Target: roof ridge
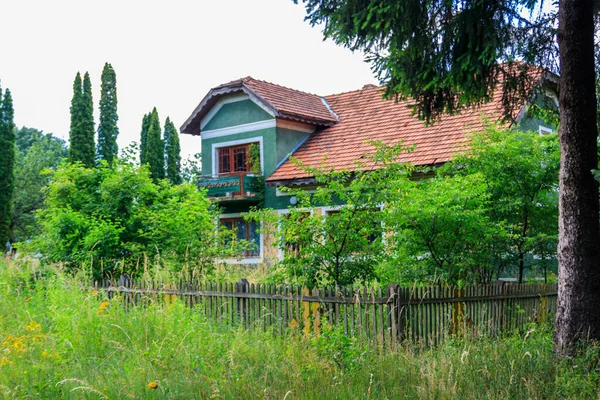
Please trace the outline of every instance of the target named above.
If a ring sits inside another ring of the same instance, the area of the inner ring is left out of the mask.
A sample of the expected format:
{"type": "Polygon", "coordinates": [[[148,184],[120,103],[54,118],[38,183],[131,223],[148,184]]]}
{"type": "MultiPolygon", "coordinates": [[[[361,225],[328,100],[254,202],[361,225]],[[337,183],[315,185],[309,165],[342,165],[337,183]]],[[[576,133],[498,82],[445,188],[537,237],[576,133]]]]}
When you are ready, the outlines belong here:
{"type": "Polygon", "coordinates": [[[365,91],[369,90],[380,89],[384,87],[384,85],[376,85],[373,87],[364,87],[360,88],[337,93],[329,94],[323,97],[330,97],[343,95],[352,93],[356,92],[365,91]]]}
{"type": "Polygon", "coordinates": [[[268,84],[279,87],[294,91],[300,93],[318,97],[320,98],[324,98],[325,96],[314,93],[312,93],[293,88],[283,85],[263,80],[254,78],[250,76],[247,77],[242,79],[250,78],[254,81],[255,81],[268,84]]]}

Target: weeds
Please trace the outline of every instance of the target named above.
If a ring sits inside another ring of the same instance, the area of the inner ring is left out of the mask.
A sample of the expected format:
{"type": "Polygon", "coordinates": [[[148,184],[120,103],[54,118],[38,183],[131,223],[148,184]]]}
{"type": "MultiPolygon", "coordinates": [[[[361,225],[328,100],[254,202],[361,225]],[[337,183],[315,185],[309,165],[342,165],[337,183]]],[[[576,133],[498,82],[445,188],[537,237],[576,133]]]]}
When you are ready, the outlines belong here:
{"type": "Polygon", "coordinates": [[[176,301],[166,304],[148,302],[147,306],[124,309],[119,299],[106,297],[103,292],[86,289],[81,278],[67,276],[58,268],[39,269],[35,264],[19,265],[0,261],[0,398],[156,398],[383,399],[506,399],[597,398],[600,381],[600,347],[593,345],[583,348],[577,358],[558,360],[552,355],[552,332],[531,324],[524,334],[501,338],[453,339],[437,347],[417,349],[398,345],[394,349],[346,337],[338,327],[324,326],[320,337],[307,337],[297,332],[283,337],[258,329],[245,330],[238,327],[219,325],[205,318],[198,309],[191,309],[176,301]]]}

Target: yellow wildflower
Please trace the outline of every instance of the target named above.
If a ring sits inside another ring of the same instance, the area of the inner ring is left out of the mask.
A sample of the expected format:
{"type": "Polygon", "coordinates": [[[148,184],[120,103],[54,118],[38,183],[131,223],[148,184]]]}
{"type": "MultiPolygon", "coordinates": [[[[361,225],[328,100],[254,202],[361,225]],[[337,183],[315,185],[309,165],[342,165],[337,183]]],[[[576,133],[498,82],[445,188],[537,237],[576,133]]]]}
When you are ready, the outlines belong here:
{"type": "Polygon", "coordinates": [[[109,302],[105,301],[101,303],[97,311],[97,314],[102,314],[103,311],[109,306],[109,302]]]}
{"type": "Polygon", "coordinates": [[[41,330],[41,325],[38,323],[34,321],[32,321],[27,325],[26,329],[32,332],[38,331],[41,330]]]}
{"type": "Polygon", "coordinates": [[[157,389],[158,387],[158,382],[154,381],[150,381],[152,382],[149,382],[147,386],[149,390],[150,389],[157,389]]]}
{"type": "Polygon", "coordinates": [[[98,290],[94,289],[95,290],[92,290],[91,294],[94,295],[98,294],[98,290]]]}

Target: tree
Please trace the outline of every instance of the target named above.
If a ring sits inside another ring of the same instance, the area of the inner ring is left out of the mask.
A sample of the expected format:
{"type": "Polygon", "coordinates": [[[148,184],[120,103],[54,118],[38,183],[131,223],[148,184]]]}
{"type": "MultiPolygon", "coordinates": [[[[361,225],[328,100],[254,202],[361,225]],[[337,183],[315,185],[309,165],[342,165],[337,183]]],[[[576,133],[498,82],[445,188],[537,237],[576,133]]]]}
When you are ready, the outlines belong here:
{"type": "MultiPolygon", "coordinates": [[[[556,53],[554,43],[556,13],[535,12],[538,8],[536,0],[458,1],[379,0],[368,2],[353,0],[303,0],[307,8],[307,19],[313,24],[325,23],[324,35],[351,49],[365,51],[381,80],[385,82],[387,95],[414,98],[418,115],[429,121],[444,112],[456,112],[462,107],[481,103],[490,98],[500,84],[507,117],[511,116],[515,105],[522,102],[524,93],[532,86],[527,78],[532,76],[531,63],[549,66],[556,53]],[[525,16],[524,10],[530,11],[529,21],[525,16]]],[[[600,8],[599,0],[558,0],[558,50],[560,69],[559,87],[560,123],[559,135],[561,152],[559,203],[559,289],[555,341],[556,352],[569,352],[581,338],[600,339],[600,269],[597,261],[600,257],[600,234],[598,185],[591,172],[598,167],[597,121],[594,63],[594,19],[600,8]]]]}
{"type": "Polygon", "coordinates": [[[36,129],[24,127],[16,130],[17,143],[15,167],[15,193],[13,199],[13,215],[11,223],[11,242],[21,242],[31,239],[40,231],[35,216],[36,212],[43,206],[45,195],[45,188],[50,180],[50,171],[55,170],[67,155],[68,150],[64,141],[50,134],[46,134],[36,129]]]}
{"type": "Polygon", "coordinates": [[[116,75],[114,70],[110,63],[105,63],[101,77],[100,119],[98,129],[98,154],[99,158],[107,161],[109,165],[112,165],[113,161],[118,155],[118,146],[116,141],[119,131],[117,125],[118,118],[117,111],[117,98],[116,75]]]}
{"type": "Polygon", "coordinates": [[[151,118],[151,113],[147,114],[144,114],[140,139],[140,164],[142,165],[146,164],[147,160],[147,144],[148,130],[150,126],[151,118]]]}
{"type": "Polygon", "coordinates": [[[156,182],[161,179],[164,179],[165,175],[165,165],[164,144],[161,133],[161,129],[159,117],[155,107],[150,114],[150,120],[147,133],[146,154],[145,160],[148,165],[152,179],[156,182]]]}
{"type": "Polygon", "coordinates": [[[548,247],[548,242],[556,230],[558,213],[557,195],[560,154],[556,135],[541,136],[533,132],[524,132],[498,129],[490,125],[485,131],[473,135],[469,152],[456,159],[451,168],[454,174],[481,174],[485,182],[492,206],[489,209],[488,214],[491,222],[501,225],[508,235],[507,245],[497,249],[509,257],[508,263],[517,266],[519,284],[523,281],[526,255],[539,257],[535,250],[544,242],[544,247],[548,247]]]}
{"type": "Polygon", "coordinates": [[[2,149],[2,156],[0,159],[0,249],[4,252],[6,248],[5,246],[11,237],[10,232],[10,224],[13,212],[12,205],[12,200],[14,193],[14,172],[15,150],[15,137],[14,114],[12,98],[10,90],[6,89],[3,98],[1,88],[0,91],[0,149],[2,149]]]}
{"type": "Polygon", "coordinates": [[[176,128],[172,121],[167,117],[164,128],[165,159],[166,161],[166,176],[171,184],[179,184],[182,182],[181,171],[181,166],[180,145],[179,136],[176,128]]]}
{"type": "Polygon", "coordinates": [[[73,96],[70,109],[71,115],[69,161],[73,163],[80,162],[87,167],[93,167],[95,163],[94,128],[93,115],[93,104],[89,74],[86,72],[82,85],[81,75],[78,71],[73,86],[73,96]]]}
{"type": "Polygon", "coordinates": [[[147,169],[129,164],[122,164],[118,159],[112,167],[101,165],[97,168],[86,168],[81,165],[65,164],[59,167],[52,177],[44,207],[39,213],[40,233],[30,244],[32,250],[41,253],[43,262],[62,262],[69,268],[75,270],[82,269],[91,270],[95,278],[114,276],[120,274],[138,275],[145,271],[145,260],[164,265],[174,272],[182,271],[207,272],[214,264],[216,258],[230,256],[229,248],[224,248],[221,244],[228,232],[215,232],[214,220],[218,218],[218,211],[213,208],[210,201],[191,184],[173,186],[164,181],[154,185],[147,169]]]}

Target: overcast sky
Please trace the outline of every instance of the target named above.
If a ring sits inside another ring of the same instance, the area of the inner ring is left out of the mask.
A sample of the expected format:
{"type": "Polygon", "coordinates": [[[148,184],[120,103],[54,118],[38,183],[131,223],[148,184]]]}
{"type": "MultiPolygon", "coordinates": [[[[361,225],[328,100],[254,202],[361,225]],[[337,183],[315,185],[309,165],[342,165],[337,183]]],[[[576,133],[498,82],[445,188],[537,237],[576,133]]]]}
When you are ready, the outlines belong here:
{"type": "MultiPolygon", "coordinates": [[[[97,126],[101,71],[105,62],[111,63],[117,74],[119,131],[119,148],[138,140],[143,115],[156,105],[163,124],[168,115],[179,128],[210,88],[231,80],[248,76],[322,95],[357,89],[368,83],[377,83],[369,65],[364,62],[361,54],[353,53],[329,41],[323,42],[321,28],[312,28],[304,19],[304,9],[290,0],[175,0],[167,1],[109,0],[95,1],[69,0],[0,0],[3,37],[0,49],[0,78],[2,88],[10,88],[14,99],[16,125],[36,128],[67,139],[69,128],[69,111],[73,81],[77,72],[89,71],[92,80],[97,126]]],[[[198,139],[182,134],[182,157],[200,150],[198,139]]]]}

